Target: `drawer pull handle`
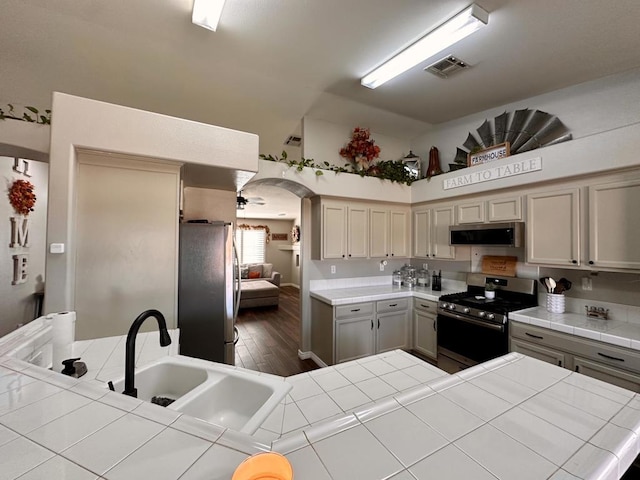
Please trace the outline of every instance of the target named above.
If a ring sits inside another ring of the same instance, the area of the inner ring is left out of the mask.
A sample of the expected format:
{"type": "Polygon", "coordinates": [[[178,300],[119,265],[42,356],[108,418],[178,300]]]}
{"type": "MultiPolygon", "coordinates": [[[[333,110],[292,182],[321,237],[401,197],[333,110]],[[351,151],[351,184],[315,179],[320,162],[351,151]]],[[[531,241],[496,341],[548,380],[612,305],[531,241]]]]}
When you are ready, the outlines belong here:
{"type": "Polygon", "coordinates": [[[421,304],[420,303],[421,307],[426,308],[430,308],[430,306],[428,305],[421,304]]]}
{"type": "Polygon", "coordinates": [[[562,367],[563,365],[562,364],[562,360],[558,360],[558,366],[562,367]]]}
{"type": "Polygon", "coordinates": [[[399,304],[396,303],[394,304],[389,304],[389,307],[395,307],[399,304]]]}
{"type": "Polygon", "coordinates": [[[625,361],[624,359],[611,356],[598,352],[598,355],[608,359],[618,361],[623,362],[625,361]]]}
{"type": "Polygon", "coordinates": [[[378,323],[377,321],[378,324],[377,326],[379,330],[380,326],[380,321],[378,318],[378,323]]]}
{"type": "Polygon", "coordinates": [[[358,309],[351,309],[351,312],[356,312],[360,311],[360,308],[356,308],[358,309]]]}
{"type": "Polygon", "coordinates": [[[575,368],[575,372],[580,373],[579,370],[579,365],[576,365],[575,368]]]}
{"type": "Polygon", "coordinates": [[[436,321],[434,319],[433,323],[433,327],[434,331],[437,331],[436,325],[436,321]]]}
{"type": "Polygon", "coordinates": [[[373,320],[371,320],[371,330],[373,330],[373,320]]]}
{"type": "Polygon", "coordinates": [[[527,336],[541,340],[544,338],[541,336],[535,335],[528,332],[525,332],[525,333],[527,336]]]}

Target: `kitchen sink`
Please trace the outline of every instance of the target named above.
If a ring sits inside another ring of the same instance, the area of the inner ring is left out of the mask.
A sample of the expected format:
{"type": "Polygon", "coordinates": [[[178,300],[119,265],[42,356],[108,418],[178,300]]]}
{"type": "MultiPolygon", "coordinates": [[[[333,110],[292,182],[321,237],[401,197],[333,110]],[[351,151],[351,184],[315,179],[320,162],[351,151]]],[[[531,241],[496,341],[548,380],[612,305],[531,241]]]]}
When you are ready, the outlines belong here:
{"type": "MultiPolygon", "coordinates": [[[[270,375],[263,375],[239,368],[178,355],[165,357],[135,371],[135,386],[138,390],[138,399],[162,404],[157,399],[167,400],[166,408],[180,412],[202,420],[248,434],[253,434],[291,389],[291,385],[282,378],[270,375]]],[[[124,387],[124,378],[114,382],[114,388],[121,393],[124,387]]]]}

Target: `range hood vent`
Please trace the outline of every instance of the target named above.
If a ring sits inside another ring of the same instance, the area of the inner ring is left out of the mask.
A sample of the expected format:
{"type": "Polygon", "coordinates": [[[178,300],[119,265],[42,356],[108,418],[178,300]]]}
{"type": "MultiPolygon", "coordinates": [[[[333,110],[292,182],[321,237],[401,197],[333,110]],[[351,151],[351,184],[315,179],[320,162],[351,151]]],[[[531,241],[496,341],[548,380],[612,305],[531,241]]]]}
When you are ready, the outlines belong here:
{"type": "Polygon", "coordinates": [[[442,78],[447,78],[451,75],[461,70],[468,68],[469,66],[467,63],[451,55],[448,55],[425,68],[425,71],[427,71],[442,78]]]}

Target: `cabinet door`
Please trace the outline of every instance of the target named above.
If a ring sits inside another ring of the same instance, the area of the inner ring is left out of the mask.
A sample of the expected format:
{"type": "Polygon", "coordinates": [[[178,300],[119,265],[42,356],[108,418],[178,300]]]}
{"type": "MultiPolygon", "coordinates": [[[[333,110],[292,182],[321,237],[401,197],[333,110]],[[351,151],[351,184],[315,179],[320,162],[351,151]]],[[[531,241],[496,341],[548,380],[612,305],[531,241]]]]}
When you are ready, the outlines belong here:
{"type": "Polygon", "coordinates": [[[371,208],[369,216],[370,220],[369,249],[370,257],[388,257],[390,252],[389,247],[389,233],[388,210],[381,208],[371,208]]]}
{"type": "Polygon", "coordinates": [[[449,244],[449,227],[454,224],[455,219],[453,206],[447,206],[445,207],[437,207],[432,210],[432,256],[439,259],[455,259],[455,248],[449,244]]]}
{"type": "Polygon", "coordinates": [[[488,218],[488,222],[497,222],[518,221],[522,220],[522,200],[520,196],[487,200],[488,218]]]}
{"type": "Polygon", "coordinates": [[[579,207],[579,192],[577,188],[533,194],[527,196],[527,219],[526,238],[527,262],[531,263],[563,266],[580,265],[580,230],[579,207]]]}
{"type": "Polygon", "coordinates": [[[409,349],[409,313],[406,309],[405,311],[380,314],[377,315],[377,326],[376,353],[397,349],[409,349]]]}
{"type": "Polygon", "coordinates": [[[390,249],[392,257],[409,257],[408,236],[408,212],[404,211],[395,211],[391,210],[389,215],[390,221],[390,249]]]}
{"type": "Polygon", "coordinates": [[[435,307],[433,313],[428,313],[421,309],[415,308],[413,314],[414,337],[413,348],[418,352],[433,359],[437,359],[437,322],[436,320],[435,307]]]}
{"type": "Polygon", "coordinates": [[[368,227],[369,213],[367,207],[348,207],[347,238],[347,256],[350,258],[368,258],[369,231],[368,227]]]}
{"type": "Polygon", "coordinates": [[[416,257],[430,257],[431,253],[431,210],[425,210],[423,211],[417,211],[413,213],[413,255],[416,257]]]}
{"type": "Polygon", "coordinates": [[[589,187],[589,251],[588,264],[597,267],[604,267],[628,269],[640,269],[640,249],[637,244],[640,237],[640,217],[638,210],[640,203],[640,179],[635,181],[621,182],[589,187]]]}
{"type": "Polygon", "coordinates": [[[375,353],[375,328],[373,315],[354,319],[337,320],[335,323],[336,327],[335,334],[335,363],[344,362],[372,355],[375,353]]]}
{"type": "Polygon", "coordinates": [[[612,367],[579,357],[574,357],[574,370],[579,373],[611,384],[616,385],[631,391],[640,392],[640,375],[636,374],[612,367]]]}
{"type": "Polygon", "coordinates": [[[457,205],[457,224],[477,223],[481,223],[485,222],[485,201],[477,201],[476,202],[461,204],[457,205]]]}
{"type": "Polygon", "coordinates": [[[533,344],[512,338],[510,341],[512,352],[517,352],[537,359],[549,363],[562,367],[566,365],[565,355],[563,352],[533,344]]]}
{"type": "Polygon", "coordinates": [[[322,258],[327,259],[345,258],[346,246],[346,207],[341,205],[333,205],[327,204],[323,206],[322,233],[322,258]]]}

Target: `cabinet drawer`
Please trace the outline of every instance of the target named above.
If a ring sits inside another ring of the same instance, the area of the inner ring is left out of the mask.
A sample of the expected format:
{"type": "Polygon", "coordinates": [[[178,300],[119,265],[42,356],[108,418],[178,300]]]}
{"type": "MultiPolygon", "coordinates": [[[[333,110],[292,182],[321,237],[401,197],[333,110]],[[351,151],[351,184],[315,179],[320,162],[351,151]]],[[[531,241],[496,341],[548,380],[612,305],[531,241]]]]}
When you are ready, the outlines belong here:
{"type": "Polygon", "coordinates": [[[437,303],[433,301],[419,299],[415,297],[414,302],[414,309],[418,310],[425,313],[430,314],[436,315],[437,311],[437,303]]]}
{"type": "Polygon", "coordinates": [[[377,313],[389,312],[393,312],[397,311],[408,310],[409,306],[409,301],[406,297],[401,299],[397,299],[381,301],[377,302],[377,313]]]}
{"type": "Polygon", "coordinates": [[[364,303],[345,305],[335,307],[335,317],[339,319],[360,317],[363,316],[372,315],[374,311],[374,305],[371,301],[367,303],[364,303]]]}

